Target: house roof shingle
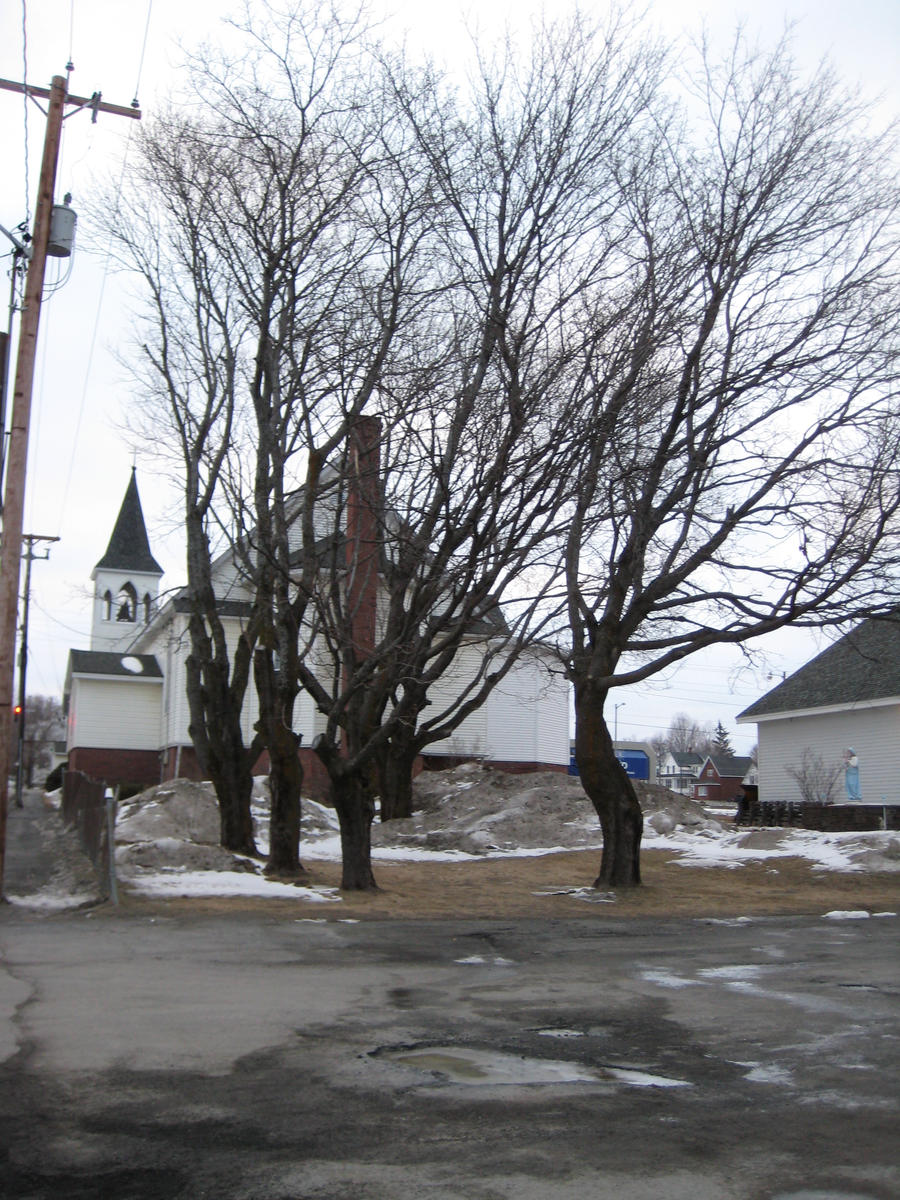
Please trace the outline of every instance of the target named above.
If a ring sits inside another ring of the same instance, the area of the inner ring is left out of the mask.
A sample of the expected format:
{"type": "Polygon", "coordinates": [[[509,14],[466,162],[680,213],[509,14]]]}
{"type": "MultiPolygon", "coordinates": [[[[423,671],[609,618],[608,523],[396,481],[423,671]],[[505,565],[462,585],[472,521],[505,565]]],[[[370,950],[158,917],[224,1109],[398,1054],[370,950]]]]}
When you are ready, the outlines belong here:
{"type": "Polygon", "coordinates": [[[96,651],[71,649],[70,654],[70,669],[72,675],[116,676],[135,679],[142,678],[162,679],[162,671],[155,656],[151,654],[124,654],[112,651],[96,651]]]}
{"type": "Polygon", "coordinates": [[[900,613],[889,617],[872,618],[862,623],[739,714],[737,720],[747,720],[769,715],[809,709],[856,704],[900,695],[900,613]]]}

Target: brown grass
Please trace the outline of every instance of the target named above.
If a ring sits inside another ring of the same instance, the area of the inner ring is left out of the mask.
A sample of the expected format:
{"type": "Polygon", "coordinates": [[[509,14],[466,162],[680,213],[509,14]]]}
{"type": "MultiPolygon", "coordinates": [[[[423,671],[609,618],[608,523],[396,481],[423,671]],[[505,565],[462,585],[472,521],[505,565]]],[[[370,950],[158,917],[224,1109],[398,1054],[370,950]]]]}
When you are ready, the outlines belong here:
{"type": "MultiPolygon", "coordinates": [[[[679,866],[676,852],[650,849],[642,853],[643,886],[618,893],[611,902],[596,903],[568,894],[535,895],[591,886],[599,865],[598,851],[561,852],[532,858],[494,859],[462,863],[432,863],[376,864],[377,893],[343,893],[341,904],[245,897],[149,900],[125,893],[122,900],[125,910],[213,913],[265,910],[274,916],[375,919],[652,917],[723,917],[802,914],[820,915],[832,910],[900,911],[900,873],[846,873],[816,870],[805,860],[790,858],[747,863],[735,868],[679,866]]],[[[339,887],[340,864],[310,860],[304,885],[339,887]]]]}

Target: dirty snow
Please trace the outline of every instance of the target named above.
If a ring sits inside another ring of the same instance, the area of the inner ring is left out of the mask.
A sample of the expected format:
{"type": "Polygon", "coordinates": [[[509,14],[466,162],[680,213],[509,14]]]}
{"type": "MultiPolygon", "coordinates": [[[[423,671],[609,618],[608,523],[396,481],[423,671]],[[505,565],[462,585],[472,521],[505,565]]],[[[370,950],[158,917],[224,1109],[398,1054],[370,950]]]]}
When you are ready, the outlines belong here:
{"type": "MultiPolygon", "coordinates": [[[[577,780],[555,772],[513,776],[477,764],[464,764],[449,771],[422,773],[415,783],[415,815],[407,820],[372,824],[372,855],[374,863],[411,861],[458,862],[488,857],[531,856],[568,850],[600,848],[602,840],[597,819],[577,780]]],[[[233,895],[292,896],[328,900],[337,898],[262,876],[262,861],[230,854],[218,846],[218,814],[211,786],[179,780],[153,788],[121,806],[117,823],[117,872],[126,885],[147,895],[233,895]]],[[[739,868],[743,863],[792,856],[804,857],[819,869],[843,871],[900,870],[900,835],[892,833],[822,833],[793,829],[739,829],[730,824],[721,808],[714,817],[693,800],[655,787],[640,787],[645,816],[644,847],[673,851],[673,863],[739,868]]],[[[339,860],[340,854],[339,826],[334,808],[312,800],[303,801],[302,854],[305,860],[339,860]]],[[[265,779],[255,783],[253,810],[256,842],[262,857],[268,852],[268,795],[265,779]]]]}
{"type": "MultiPolygon", "coordinates": [[[[532,856],[575,849],[599,849],[602,843],[598,821],[577,780],[554,772],[512,776],[478,764],[465,764],[448,771],[423,773],[415,782],[415,814],[411,819],[372,825],[373,861],[463,862],[490,857],[532,856]]],[[[338,894],[265,877],[263,870],[268,847],[268,793],[265,779],[256,780],[252,807],[259,859],[233,854],[218,846],[219,818],[212,785],[178,780],[154,787],[120,805],[116,828],[117,877],[126,887],[148,896],[253,896],[301,898],[326,903],[340,899],[338,894]]],[[[796,829],[751,829],[734,827],[724,810],[706,811],[698,802],[654,786],[637,785],[645,815],[643,847],[672,852],[671,862],[682,865],[739,868],[744,864],[792,856],[806,859],[819,871],[900,871],[900,833],[822,833],[796,829]]],[[[340,840],[336,812],[326,804],[304,800],[301,850],[304,860],[340,860],[340,840]]],[[[23,900],[31,906],[55,907],[53,888],[23,900]]],[[[611,898],[590,889],[571,889],[571,893],[599,903],[611,898]]],[[[59,887],[60,908],[73,905],[72,888],[59,887]]],[[[857,914],[831,913],[831,919],[850,919],[857,914]]]]}

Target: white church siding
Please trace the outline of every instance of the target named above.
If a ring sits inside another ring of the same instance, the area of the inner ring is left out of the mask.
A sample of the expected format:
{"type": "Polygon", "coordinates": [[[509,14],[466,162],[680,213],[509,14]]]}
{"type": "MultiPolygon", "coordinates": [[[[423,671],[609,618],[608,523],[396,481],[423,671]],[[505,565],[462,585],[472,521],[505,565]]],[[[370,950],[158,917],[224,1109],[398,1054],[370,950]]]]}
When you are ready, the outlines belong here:
{"type": "Polygon", "coordinates": [[[143,680],[103,679],[94,678],[82,679],[76,677],[73,681],[69,707],[68,751],[81,746],[116,750],[124,746],[136,750],[158,750],[158,727],[162,679],[143,680]]]}
{"type": "Polygon", "coordinates": [[[487,703],[488,736],[492,758],[502,762],[536,762],[568,766],[569,756],[568,686],[564,679],[551,673],[539,655],[526,652],[492,693],[487,703]]]}
{"type": "MultiPolygon", "coordinates": [[[[539,653],[526,652],[491,693],[485,704],[462,723],[451,737],[426,748],[428,754],[485,756],[490,761],[525,764],[538,763],[567,766],[569,758],[568,685],[559,674],[551,674],[539,653]]],[[[481,642],[464,647],[454,668],[432,689],[433,711],[453,697],[477,672],[485,649],[481,642]]]]}
{"type": "MultiPolygon", "coordinates": [[[[791,766],[799,767],[805,748],[821,756],[826,764],[842,764],[844,750],[851,746],[859,757],[862,799],[864,803],[878,804],[883,799],[900,799],[900,704],[894,702],[861,706],[852,711],[814,712],[794,716],[780,715],[778,719],[759,719],[758,724],[759,746],[759,798],[767,802],[800,801],[800,788],[785,768],[791,766]]],[[[846,799],[842,772],[836,781],[833,798],[836,803],[846,799]]]]}

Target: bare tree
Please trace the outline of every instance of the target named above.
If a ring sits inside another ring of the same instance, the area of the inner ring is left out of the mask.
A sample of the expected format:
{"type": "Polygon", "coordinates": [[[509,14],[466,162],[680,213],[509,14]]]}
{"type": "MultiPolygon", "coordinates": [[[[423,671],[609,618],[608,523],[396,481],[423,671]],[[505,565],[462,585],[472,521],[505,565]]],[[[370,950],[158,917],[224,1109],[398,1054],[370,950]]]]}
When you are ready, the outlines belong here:
{"type": "Polygon", "coordinates": [[[702,756],[710,753],[714,739],[714,732],[710,724],[701,725],[686,713],[681,712],[674,714],[664,739],[665,749],[674,753],[694,753],[702,756]]]}
{"type": "MultiPolygon", "coordinates": [[[[27,719],[22,750],[24,779],[26,786],[32,787],[35,771],[46,770],[50,766],[54,743],[65,739],[65,720],[60,702],[52,697],[41,695],[29,695],[25,702],[27,719]]],[[[18,758],[18,744],[11,748],[10,762],[16,762],[18,758]]],[[[17,739],[17,730],[14,726],[13,739],[17,739]]]]}
{"type": "Polygon", "coordinates": [[[437,285],[414,344],[415,359],[430,362],[428,393],[384,388],[377,411],[384,425],[381,461],[365,473],[382,481],[361,504],[377,532],[355,541],[348,532],[347,568],[355,578],[374,540],[384,557],[385,612],[363,654],[353,631],[354,613],[368,603],[350,589],[331,588],[316,606],[319,638],[331,651],[318,670],[312,654],[298,664],[302,682],[328,717],[328,731],[316,747],[331,776],[344,839],[344,886],[372,886],[368,854],[371,772],[378,767],[383,806],[406,812],[411,758],[428,743],[446,737],[508,671],[522,647],[551,616],[567,502],[571,495],[571,434],[579,391],[573,375],[580,369],[571,332],[583,322],[584,292],[603,277],[610,255],[593,255],[615,200],[604,167],[644,115],[659,57],[646,47],[625,54],[625,30],[618,23],[599,31],[578,20],[540,31],[527,57],[506,45],[495,62],[481,61],[472,89],[461,98],[430,72],[415,74],[389,62],[393,101],[410,135],[409,149],[421,159],[438,212],[430,268],[437,285]],[[434,704],[434,687],[478,636],[477,663],[453,693],[434,704]]]}
{"type": "Polygon", "coordinates": [[[672,101],[654,136],[616,171],[621,183],[621,219],[628,221],[618,280],[591,296],[593,339],[584,370],[591,378],[577,435],[584,447],[566,555],[579,773],[603,826],[604,846],[597,887],[639,884],[642,810],[612,748],[603,709],[613,688],[642,681],[710,645],[745,641],[790,623],[822,626],[896,605],[898,481],[897,368],[897,200],[890,139],[866,131],[860,104],[845,97],[827,71],[801,82],[785,45],[768,54],[750,54],[739,38],[727,63],[701,62],[683,118],[672,101]]]}
{"type": "Polygon", "coordinates": [[[785,772],[797,782],[803,802],[817,804],[830,804],[833,799],[835,785],[843,769],[843,764],[840,760],[828,765],[822,755],[805,746],[802,753],[800,765],[785,766],[785,772]]]}
{"type": "MultiPolygon", "coordinates": [[[[313,496],[322,462],[345,435],[348,419],[361,410],[381,375],[377,364],[400,319],[390,297],[397,264],[382,228],[373,227],[367,182],[381,155],[378,111],[362,102],[366,84],[358,70],[359,25],[326,12],[318,22],[297,11],[256,29],[246,28],[240,63],[206,49],[191,64],[195,89],[204,99],[193,111],[164,114],[144,131],[132,172],[129,208],[104,221],[123,262],[141,277],[146,300],[141,324],[139,380],[154,404],[146,410],[147,445],[167,449],[159,424],[172,432],[185,494],[190,652],[187,663],[190,732],[201,766],[211,776],[220,803],[223,845],[250,853],[254,850],[249,806],[253,766],[264,747],[269,754],[272,809],[269,869],[284,874],[299,870],[300,767],[292,717],[298,687],[296,661],[304,600],[287,589],[292,557],[291,498],[304,478],[313,496]],[[260,719],[249,743],[243,737],[242,717],[252,681],[260,698],[260,719]],[[334,359],[344,358],[344,392],[335,388],[334,359]],[[383,287],[381,309],[365,305],[383,287]]],[[[409,211],[402,205],[389,218],[401,226],[409,211]]]]}

